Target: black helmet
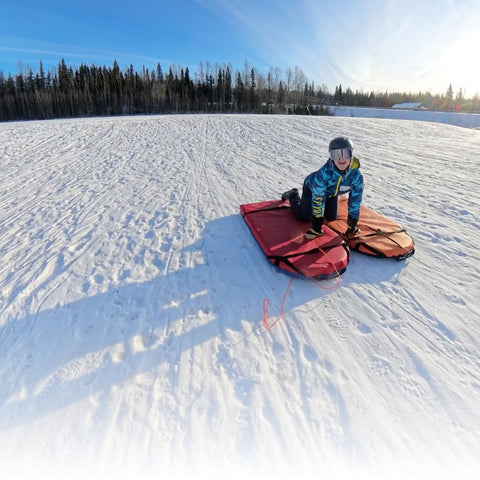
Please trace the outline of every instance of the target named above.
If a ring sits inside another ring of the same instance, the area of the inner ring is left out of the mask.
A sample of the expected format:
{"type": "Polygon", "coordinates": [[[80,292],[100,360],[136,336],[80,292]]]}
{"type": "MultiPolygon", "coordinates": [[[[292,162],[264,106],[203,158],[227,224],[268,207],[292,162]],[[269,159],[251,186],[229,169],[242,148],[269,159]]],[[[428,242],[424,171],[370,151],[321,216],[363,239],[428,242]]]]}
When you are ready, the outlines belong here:
{"type": "Polygon", "coordinates": [[[341,149],[350,148],[353,152],[353,144],[347,137],[341,136],[342,137],[337,137],[332,140],[331,141],[329,145],[329,152],[332,150],[337,149],[341,149]]]}

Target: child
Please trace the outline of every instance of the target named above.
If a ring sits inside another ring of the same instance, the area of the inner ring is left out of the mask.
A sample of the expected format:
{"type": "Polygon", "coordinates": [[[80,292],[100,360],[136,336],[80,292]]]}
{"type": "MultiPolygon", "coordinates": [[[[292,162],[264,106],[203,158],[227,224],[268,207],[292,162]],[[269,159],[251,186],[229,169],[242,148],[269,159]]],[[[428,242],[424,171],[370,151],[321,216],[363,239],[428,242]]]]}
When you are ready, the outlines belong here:
{"type": "Polygon", "coordinates": [[[288,199],[294,213],[298,219],[305,222],[311,219],[312,224],[306,233],[306,239],[312,239],[323,234],[322,229],[324,218],[331,221],[337,218],[338,195],[349,193],[348,208],[348,228],[345,235],[358,235],[359,231],[357,224],[363,192],[363,177],[359,169],[360,163],[358,159],[353,156],[353,144],[347,137],[336,137],[329,143],[329,159],[319,170],[307,176],[303,185],[302,197],[300,198],[297,187],[282,194],[282,200],[288,199]]]}

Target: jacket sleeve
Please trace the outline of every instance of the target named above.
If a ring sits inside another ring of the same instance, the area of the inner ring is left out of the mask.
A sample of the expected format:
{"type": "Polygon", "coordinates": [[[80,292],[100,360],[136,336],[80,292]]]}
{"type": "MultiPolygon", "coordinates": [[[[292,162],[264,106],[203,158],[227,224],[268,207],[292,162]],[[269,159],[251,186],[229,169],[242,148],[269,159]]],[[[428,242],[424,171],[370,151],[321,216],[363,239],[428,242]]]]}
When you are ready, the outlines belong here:
{"type": "Polygon", "coordinates": [[[360,211],[360,206],[362,201],[364,184],[363,181],[363,177],[360,171],[357,169],[352,172],[353,177],[351,185],[351,189],[349,194],[348,207],[348,215],[358,220],[360,211]]]}

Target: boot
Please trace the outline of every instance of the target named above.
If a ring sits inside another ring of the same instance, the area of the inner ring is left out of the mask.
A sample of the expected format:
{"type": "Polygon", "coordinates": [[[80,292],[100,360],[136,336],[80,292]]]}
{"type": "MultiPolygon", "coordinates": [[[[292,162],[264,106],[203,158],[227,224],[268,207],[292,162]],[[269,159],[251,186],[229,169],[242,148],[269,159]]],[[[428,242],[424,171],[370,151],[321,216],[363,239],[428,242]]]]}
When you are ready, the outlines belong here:
{"type": "Polygon", "coordinates": [[[281,197],[282,201],[289,200],[291,197],[292,196],[296,194],[298,195],[298,188],[295,188],[283,193],[281,197]]]}

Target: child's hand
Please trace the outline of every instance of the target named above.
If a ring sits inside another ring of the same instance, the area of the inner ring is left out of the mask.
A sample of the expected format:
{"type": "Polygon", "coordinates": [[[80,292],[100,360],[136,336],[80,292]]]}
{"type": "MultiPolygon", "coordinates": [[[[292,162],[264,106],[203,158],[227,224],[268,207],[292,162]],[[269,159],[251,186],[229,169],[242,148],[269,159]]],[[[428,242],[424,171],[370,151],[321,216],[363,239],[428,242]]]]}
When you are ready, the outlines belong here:
{"type": "Polygon", "coordinates": [[[360,229],[356,226],[351,226],[345,231],[344,235],[347,236],[355,236],[359,235],[360,231],[360,229]]]}

